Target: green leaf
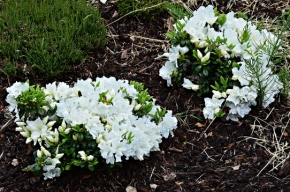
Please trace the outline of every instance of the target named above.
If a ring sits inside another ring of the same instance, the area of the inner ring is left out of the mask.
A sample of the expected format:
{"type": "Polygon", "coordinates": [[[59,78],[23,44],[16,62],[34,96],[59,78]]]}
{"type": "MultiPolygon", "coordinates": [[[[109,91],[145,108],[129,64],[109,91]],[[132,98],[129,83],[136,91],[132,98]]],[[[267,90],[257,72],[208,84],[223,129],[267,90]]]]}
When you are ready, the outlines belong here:
{"type": "Polygon", "coordinates": [[[203,71],[202,71],[204,76],[208,76],[208,70],[205,68],[204,67],[203,71]]]}
{"type": "Polygon", "coordinates": [[[226,14],[220,14],[218,17],[217,22],[221,25],[222,25],[226,22],[227,18],[226,19],[226,14]]]}
{"type": "Polygon", "coordinates": [[[65,166],[65,170],[71,170],[71,166],[72,165],[68,164],[65,166]]]}
{"type": "Polygon", "coordinates": [[[95,169],[94,165],[90,165],[89,163],[88,168],[90,171],[94,171],[95,169]]]}

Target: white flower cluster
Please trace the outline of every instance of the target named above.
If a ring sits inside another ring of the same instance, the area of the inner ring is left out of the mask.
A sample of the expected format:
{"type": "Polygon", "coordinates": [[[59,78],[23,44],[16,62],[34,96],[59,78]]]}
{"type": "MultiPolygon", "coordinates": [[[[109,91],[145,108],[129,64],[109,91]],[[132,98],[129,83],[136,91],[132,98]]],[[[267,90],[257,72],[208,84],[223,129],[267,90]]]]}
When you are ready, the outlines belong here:
{"type": "Polygon", "coordinates": [[[269,60],[269,56],[265,54],[261,54],[263,55],[258,56],[258,62],[255,63],[253,60],[249,60],[247,65],[245,61],[240,62],[240,68],[233,68],[232,71],[233,75],[232,79],[234,80],[238,80],[242,86],[254,85],[253,86],[252,91],[253,89],[256,93],[259,89],[259,87],[263,87],[265,95],[263,99],[262,100],[262,107],[266,108],[267,107],[268,107],[270,103],[274,102],[274,96],[279,93],[281,88],[283,88],[283,84],[280,82],[279,77],[275,74],[274,74],[272,70],[268,65],[271,65],[271,62],[269,60]],[[255,71],[256,75],[250,74],[254,71],[253,70],[255,71]],[[254,68],[255,69],[250,69],[250,68],[254,68]]]}
{"type": "Polygon", "coordinates": [[[264,96],[262,99],[262,107],[266,108],[275,100],[274,96],[279,93],[279,91],[283,86],[279,79],[277,75],[272,72],[271,68],[267,66],[269,62],[269,56],[265,55],[259,56],[259,63],[252,63],[248,65],[244,62],[240,62],[241,65],[239,69],[234,67],[232,70],[233,75],[232,80],[237,80],[244,87],[240,88],[234,85],[232,89],[227,89],[227,91],[222,93],[217,91],[213,91],[213,95],[212,99],[208,98],[205,98],[205,107],[203,111],[205,118],[213,119],[217,113],[221,110],[221,106],[225,100],[225,106],[230,108],[227,118],[237,122],[239,117],[243,117],[249,113],[251,109],[250,106],[254,106],[257,104],[256,100],[258,96],[259,87],[262,87],[264,90],[264,96]],[[258,76],[250,74],[252,70],[248,69],[250,66],[255,68],[257,75],[258,76]],[[224,98],[226,99],[219,99],[224,98]]]}
{"type": "MultiPolygon", "coordinates": [[[[26,143],[33,141],[35,143],[45,141],[47,146],[48,141],[52,143],[58,143],[59,133],[68,134],[75,125],[84,125],[87,130],[96,141],[100,150],[102,157],[109,163],[121,162],[121,157],[125,156],[127,160],[131,156],[136,159],[143,160],[144,155],[148,156],[150,151],[159,150],[159,144],[163,137],[167,138],[169,134],[173,135],[172,130],[177,127],[177,119],[172,116],[172,111],[168,110],[157,124],[151,115],[155,115],[157,111],[161,111],[161,107],[154,104],[155,100],[152,101],[152,108],[149,114],[139,117],[134,114],[142,107],[138,102],[138,96],[139,92],[125,80],[117,80],[113,77],[107,78],[97,78],[95,82],[90,79],[84,80],[78,80],[73,88],[62,82],[57,85],[56,83],[47,84],[43,91],[46,93],[46,100],[51,107],[57,107],[56,116],[63,118],[63,123],[58,129],[53,127],[55,123],[54,121],[48,122],[48,116],[42,120],[38,117],[35,121],[18,122],[18,126],[17,130],[25,137],[27,137],[26,143]],[[128,136],[130,132],[130,139],[128,136]]],[[[23,90],[27,90],[29,84],[22,84],[16,83],[7,89],[9,93],[6,101],[10,104],[9,110],[17,112],[17,103],[15,99],[20,95],[23,90]]],[[[93,157],[87,155],[80,151],[81,159],[90,161],[93,157]]]]}
{"type": "MultiPolygon", "coordinates": [[[[248,22],[241,18],[234,17],[234,12],[229,12],[226,16],[226,21],[223,25],[219,25],[217,30],[212,25],[217,22],[218,17],[216,16],[212,5],[208,5],[207,7],[202,6],[194,12],[192,17],[188,19],[187,17],[176,22],[185,26],[180,30],[183,31],[190,35],[190,41],[198,48],[205,48],[209,45],[207,39],[214,41],[218,38],[226,40],[225,43],[221,44],[217,47],[225,58],[235,58],[239,57],[242,59],[251,59],[254,52],[260,49],[260,45],[267,46],[277,41],[277,37],[263,28],[260,32],[255,25],[250,22],[248,22]],[[245,43],[241,40],[246,29],[250,35],[249,39],[245,43]],[[229,47],[234,46],[233,49],[229,47]]],[[[161,56],[168,56],[168,60],[162,68],[160,69],[159,74],[164,80],[167,80],[167,86],[172,86],[171,79],[172,74],[178,69],[177,59],[189,51],[189,47],[182,47],[178,44],[177,46],[173,46],[169,49],[169,53],[165,53],[161,56]]],[[[197,49],[199,59],[201,59],[202,63],[210,59],[210,51],[204,57],[201,52],[197,49]]],[[[174,27],[176,31],[180,31],[175,24],[174,27]]],[[[185,86],[183,86],[184,88],[191,89],[185,86]]]]}
{"type": "MultiPolygon", "coordinates": [[[[282,83],[279,80],[277,75],[274,75],[270,67],[269,57],[266,53],[262,52],[263,48],[268,48],[272,45],[281,42],[276,36],[264,29],[259,31],[255,25],[240,18],[236,18],[233,12],[226,13],[224,22],[221,24],[218,23],[218,18],[212,5],[206,7],[202,6],[194,12],[192,17],[188,19],[187,17],[177,22],[174,26],[175,32],[180,33],[185,33],[189,35],[190,41],[196,49],[196,57],[200,60],[201,64],[206,63],[210,58],[211,52],[208,51],[209,41],[212,42],[219,42],[216,47],[224,58],[230,61],[232,58],[235,61],[239,60],[240,68],[232,68],[233,75],[231,79],[240,81],[241,88],[235,86],[222,93],[217,91],[213,91],[213,98],[205,98],[205,108],[203,109],[204,117],[208,119],[213,119],[218,113],[222,112],[222,107],[229,107],[230,109],[227,118],[232,120],[236,120],[240,117],[244,117],[251,110],[250,106],[255,105],[258,93],[261,87],[264,87],[265,96],[262,100],[262,105],[264,108],[274,101],[274,97],[282,87],[282,83]],[[250,62],[252,66],[256,69],[256,74],[251,74],[251,70],[245,62],[250,62]],[[205,54],[204,56],[199,49],[204,50],[205,54]],[[258,56],[256,54],[258,52],[263,53],[258,56]],[[258,57],[259,63],[255,62],[258,57]],[[218,41],[219,39],[223,41],[218,41]]],[[[168,57],[168,60],[158,73],[163,79],[167,81],[167,86],[172,86],[172,75],[178,73],[178,59],[183,59],[185,54],[190,51],[188,47],[177,45],[170,48],[168,53],[164,53],[162,56],[168,57]]],[[[189,79],[184,78],[182,86],[187,89],[196,90],[200,89],[199,85],[195,85],[189,79]]]]}

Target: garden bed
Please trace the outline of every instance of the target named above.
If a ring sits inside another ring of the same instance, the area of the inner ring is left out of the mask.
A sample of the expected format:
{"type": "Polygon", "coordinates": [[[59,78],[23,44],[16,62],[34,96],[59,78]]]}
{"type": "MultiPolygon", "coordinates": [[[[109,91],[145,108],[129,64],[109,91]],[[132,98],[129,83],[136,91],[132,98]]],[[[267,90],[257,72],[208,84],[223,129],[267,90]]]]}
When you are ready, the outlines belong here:
{"type": "MultiPolygon", "coordinates": [[[[163,54],[169,45],[169,40],[164,37],[168,29],[168,15],[164,13],[149,19],[130,17],[125,17],[115,22],[119,17],[116,5],[109,1],[105,4],[100,6],[100,10],[106,23],[109,41],[103,50],[99,50],[90,55],[83,64],[74,66],[71,71],[51,79],[30,79],[30,84],[38,84],[42,86],[53,81],[64,82],[72,85],[79,79],[114,76],[118,79],[127,79],[142,82],[152,96],[157,99],[156,103],[172,111],[179,120],[178,128],[174,132],[175,136],[168,139],[164,139],[160,146],[161,151],[151,153],[150,157],[146,157],[144,161],[130,160],[124,162],[121,168],[115,168],[111,170],[101,168],[93,172],[85,169],[75,168],[68,172],[64,172],[59,178],[44,181],[42,176],[35,176],[30,172],[23,172],[22,169],[34,162],[31,145],[26,145],[25,140],[15,129],[15,125],[7,127],[0,135],[0,191],[126,191],[127,186],[135,187],[139,191],[147,192],[154,191],[287,191],[289,184],[290,162],[286,161],[271,172],[273,162],[265,167],[271,158],[277,146],[273,137],[281,138],[281,142],[290,142],[289,117],[289,106],[286,101],[282,101],[278,98],[267,109],[253,108],[250,114],[238,122],[227,121],[223,118],[216,120],[211,124],[206,121],[200,121],[203,117],[202,110],[204,106],[203,99],[190,90],[174,87],[167,87],[166,82],[159,75],[159,70],[164,64],[165,60],[156,60],[155,58],[163,54]],[[265,140],[259,140],[262,136],[265,140]],[[263,147],[268,147],[269,151],[263,147]]],[[[220,12],[242,11],[255,18],[272,20],[283,12],[289,10],[289,1],[265,1],[231,1],[227,4],[222,1],[214,1],[220,12]]],[[[7,94],[5,89],[17,81],[24,81],[26,77],[20,78],[8,78],[0,76],[0,125],[4,125],[11,119],[11,115],[7,114],[5,98],[7,94]]],[[[196,9],[200,5],[207,5],[211,2],[201,1],[196,1],[196,9]]],[[[289,152],[286,148],[285,153],[277,154],[286,157],[289,152]]]]}

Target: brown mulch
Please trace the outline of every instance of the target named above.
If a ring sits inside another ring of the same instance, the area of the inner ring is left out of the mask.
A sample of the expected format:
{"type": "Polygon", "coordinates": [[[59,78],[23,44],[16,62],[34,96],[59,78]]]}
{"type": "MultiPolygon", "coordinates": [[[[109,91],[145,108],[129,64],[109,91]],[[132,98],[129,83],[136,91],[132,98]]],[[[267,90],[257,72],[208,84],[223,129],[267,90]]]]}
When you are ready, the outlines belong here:
{"type": "MultiPolygon", "coordinates": [[[[172,110],[180,120],[178,127],[174,132],[174,136],[162,141],[159,152],[152,152],[150,156],[143,161],[130,160],[123,163],[122,167],[110,170],[101,168],[93,172],[83,169],[75,168],[69,172],[64,172],[61,177],[50,180],[44,181],[42,176],[34,176],[29,172],[22,171],[26,166],[34,163],[32,151],[32,146],[25,144],[25,139],[16,131],[14,124],[0,133],[0,191],[74,191],[126,191],[127,186],[135,187],[139,192],[164,191],[171,192],[196,191],[289,191],[289,184],[290,162],[286,162],[272,171],[273,165],[266,166],[275,148],[275,144],[266,142],[271,140],[275,132],[278,137],[283,136],[281,141],[290,142],[289,134],[290,130],[288,125],[289,117],[289,108],[285,101],[278,100],[267,109],[253,108],[251,114],[239,122],[232,122],[221,119],[215,120],[209,127],[209,122],[202,121],[203,98],[196,96],[194,92],[176,87],[167,87],[165,82],[159,75],[159,70],[164,64],[165,60],[156,60],[155,58],[162,54],[170,44],[166,36],[168,14],[162,14],[149,19],[136,18],[127,16],[114,23],[111,23],[121,16],[115,14],[119,11],[114,3],[109,1],[104,5],[99,5],[103,17],[108,26],[108,33],[109,41],[104,50],[97,50],[89,56],[83,64],[76,66],[64,75],[51,79],[34,78],[29,80],[33,84],[44,85],[49,82],[60,81],[72,83],[78,79],[94,78],[104,76],[108,77],[113,76],[119,79],[127,79],[144,83],[150,94],[157,99],[157,104],[172,110]],[[260,143],[256,138],[262,135],[266,136],[260,143]],[[268,146],[269,150],[264,149],[260,144],[268,146]],[[17,164],[12,165],[16,160],[17,164]]],[[[249,17],[273,19],[289,9],[289,1],[267,0],[233,0],[225,1],[221,0],[205,1],[191,1],[196,8],[200,5],[207,5],[213,3],[218,9],[226,13],[230,11],[245,11],[249,17]]],[[[23,82],[26,78],[6,78],[3,74],[0,78],[0,125],[7,123],[11,115],[7,113],[5,99],[7,94],[5,89],[17,80],[23,82]]]]}

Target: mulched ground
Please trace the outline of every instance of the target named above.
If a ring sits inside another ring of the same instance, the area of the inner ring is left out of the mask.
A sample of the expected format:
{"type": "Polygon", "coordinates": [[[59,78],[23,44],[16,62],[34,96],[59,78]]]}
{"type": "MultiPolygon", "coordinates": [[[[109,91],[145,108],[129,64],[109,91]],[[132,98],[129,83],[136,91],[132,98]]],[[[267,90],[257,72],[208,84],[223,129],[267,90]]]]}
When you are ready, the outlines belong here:
{"type": "MultiPolygon", "coordinates": [[[[125,17],[112,24],[116,19],[120,18],[116,5],[110,1],[100,7],[103,17],[108,25],[108,31],[109,41],[104,50],[98,50],[87,58],[84,64],[75,67],[68,73],[54,79],[30,79],[31,83],[43,85],[49,82],[60,81],[72,83],[78,79],[94,78],[104,76],[108,77],[114,76],[118,79],[126,79],[142,82],[152,96],[157,99],[157,104],[172,110],[180,120],[178,127],[174,132],[175,136],[165,140],[160,145],[161,152],[152,152],[150,156],[143,161],[130,160],[123,163],[122,167],[110,170],[102,169],[93,172],[77,168],[69,172],[65,172],[58,178],[51,180],[44,181],[42,176],[34,176],[29,172],[22,171],[26,166],[34,163],[32,152],[32,146],[25,144],[25,139],[15,131],[14,123],[0,134],[0,191],[100,191],[126,191],[127,186],[135,187],[140,192],[160,191],[175,192],[188,191],[289,191],[289,184],[290,162],[286,161],[275,169],[271,169],[280,162],[277,155],[272,163],[265,167],[271,158],[276,146],[272,136],[280,137],[282,142],[290,141],[289,134],[289,108],[285,101],[280,102],[279,98],[268,109],[253,108],[252,113],[238,123],[217,119],[212,123],[201,121],[197,118],[202,118],[203,98],[196,96],[194,92],[176,87],[167,87],[166,82],[159,77],[159,70],[164,64],[165,60],[156,60],[155,58],[163,53],[170,44],[165,37],[168,15],[162,14],[149,19],[130,17],[125,17]],[[257,140],[263,136],[264,140],[257,140]]],[[[273,19],[289,8],[289,1],[265,0],[243,1],[229,1],[217,0],[212,2],[220,10],[226,13],[230,11],[245,11],[250,17],[269,18],[273,19]]],[[[9,120],[10,116],[5,109],[6,88],[16,81],[25,80],[25,78],[11,79],[0,76],[0,125],[4,125],[9,120]]],[[[200,5],[208,5],[212,1],[195,1],[196,8],[200,5]]],[[[286,156],[290,154],[287,149],[279,155],[286,156]]]]}

